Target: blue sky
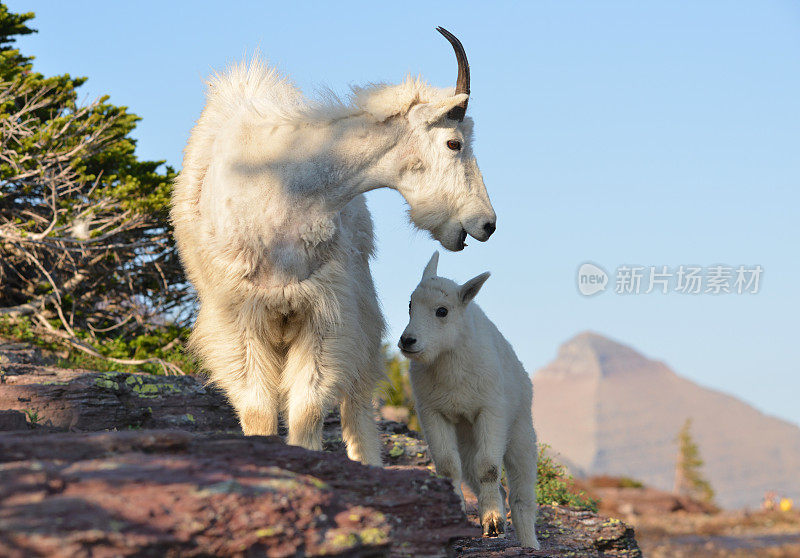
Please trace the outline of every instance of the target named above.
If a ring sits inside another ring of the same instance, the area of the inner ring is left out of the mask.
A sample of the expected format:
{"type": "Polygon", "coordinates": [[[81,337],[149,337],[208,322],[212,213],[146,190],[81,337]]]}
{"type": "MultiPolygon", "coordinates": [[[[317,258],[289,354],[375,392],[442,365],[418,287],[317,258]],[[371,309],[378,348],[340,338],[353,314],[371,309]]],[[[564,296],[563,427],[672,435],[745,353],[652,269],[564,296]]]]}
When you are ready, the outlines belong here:
{"type": "MultiPolygon", "coordinates": [[[[452,50],[433,27],[443,25],[461,37],[472,64],[471,114],[476,122],[476,151],[498,218],[498,230],[488,243],[472,242],[463,253],[442,253],[440,273],[463,281],[487,269],[493,272],[477,299],[514,345],[530,373],[554,358],[559,343],[588,328],[623,341],[697,382],[739,396],[764,411],[800,424],[800,366],[797,335],[800,304],[800,155],[800,4],[791,1],[450,3],[328,3],[93,1],[39,2],[7,1],[11,11],[35,11],[38,34],[19,41],[25,52],[35,55],[38,72],[89,76],[84,92],[88,100],[105,93],[143,118],[135,134],[141,158],[164,159],[179,169],[182,148],[204,102],[203,79],[212,71],[258,48],[310,95],[324,85],[344,93],[349,85],[375,81],[397,82],[410,72],[440,86],[452,85],[456,70],[452,50]],[[576,291],[576,268],[589,260],[612,272],[620,265],[761,265],[764,269],[760,293],[753,295],[618,295],[609,291],[587,299],[576,291]]],[[[407,224],[402,197],[383,189],[368,195],[377,228],[379,254],[373,268],[393,340],[405,326],[408,298],[436,244],[407,224]]]]}

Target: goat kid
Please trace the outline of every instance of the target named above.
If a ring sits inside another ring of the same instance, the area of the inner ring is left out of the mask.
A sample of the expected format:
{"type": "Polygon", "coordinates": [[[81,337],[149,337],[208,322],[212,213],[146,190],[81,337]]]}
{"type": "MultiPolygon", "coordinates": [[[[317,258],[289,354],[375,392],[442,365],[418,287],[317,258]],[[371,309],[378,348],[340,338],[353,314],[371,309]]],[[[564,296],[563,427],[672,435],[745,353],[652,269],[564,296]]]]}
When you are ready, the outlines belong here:
{"type": "Polygon", "coordinates": [[[465,480],[478,499],[479,511],[484,536],[505,536],[504,490],[501,485],[501,472],[504,465],[508,485],[512,520],[519,540],[524,547],[541,548],[535,534],[537,465],[536,435],[532,423],[532,383],[509,343],[473,300],[490,274],[486,272],[460,285],[449,279],[437,276],[438,251],[426,266],[421,281],[412,295],[409,307],[410,321],[398,343],[402,353],[411,360],[410,377],[418,416],[438,474],[449,477],[462,500],[461,481],[465,480]]]}

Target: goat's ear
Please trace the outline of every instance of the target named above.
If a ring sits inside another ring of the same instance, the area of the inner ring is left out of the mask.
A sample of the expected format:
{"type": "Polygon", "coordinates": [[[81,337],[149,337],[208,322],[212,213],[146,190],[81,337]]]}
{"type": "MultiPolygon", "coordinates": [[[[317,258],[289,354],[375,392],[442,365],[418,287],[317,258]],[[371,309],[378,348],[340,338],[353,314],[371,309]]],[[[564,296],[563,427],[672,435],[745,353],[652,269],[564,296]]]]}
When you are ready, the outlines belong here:
{"type": "Polygon", "coordinates": [[[487,271],[471,279],[462,285],[459,290],[460,298],[462,304],[466,305],[477,295],[482,286],[489,277],[491,273],[487,271]]]}
{"type": "Polygon", "coordinates": [[[413,106],[409,112],[409,121],[413,123],[428,126],[433,124],[445,117],[452,108],[464,102],[470,96],[466,94],[459,94],[451,97],[447,97],[430,103],[423,103],[413,106]]]}
{"type": "Polygon", "coordinates": [[[439,259],[439,252],[435,251],[430,259],[423,272],[422,280],[437,276],[438,261],[439,259]]]}
{"type": "Polygon", "coordinates": [[[417,94],[407,87],[399,86],[392,86],[388,87],[359,89],[353,88],[356,94],[357,102],[363,109],[366,112],[379,122],[383,122],[394,116],[407,113],[410,109],[418,100],[417,94]]]}

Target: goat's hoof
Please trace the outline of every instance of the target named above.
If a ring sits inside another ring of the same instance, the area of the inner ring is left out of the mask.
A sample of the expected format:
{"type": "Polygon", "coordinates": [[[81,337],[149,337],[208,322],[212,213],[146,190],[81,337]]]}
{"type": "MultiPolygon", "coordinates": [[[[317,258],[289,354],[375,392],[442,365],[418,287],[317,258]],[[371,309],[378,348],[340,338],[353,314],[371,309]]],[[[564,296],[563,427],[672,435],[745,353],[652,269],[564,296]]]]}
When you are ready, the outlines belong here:
{"type": "Polygon", "coordinates": [[[505,538],[505,520],[497,511],[491,511],[483,515],[481,522],[483,530],[483,536],[488,537],[496,537],[505,538]]]}
{"type": "Polygon", "coordinates": [[[462,491],[460,489],[455,491],[459,499],[460,506],[462,513],[463,511],[466,515],[466,502],[462,491]]]}
{"type": "Polygon", "coordinates": [[[524,536],[519,538],[519,542],[523,548],[530,548],[536,550],[541,550],[541,545],[535,535],[534,535],[532,539],[528,539],[524,536]]]}

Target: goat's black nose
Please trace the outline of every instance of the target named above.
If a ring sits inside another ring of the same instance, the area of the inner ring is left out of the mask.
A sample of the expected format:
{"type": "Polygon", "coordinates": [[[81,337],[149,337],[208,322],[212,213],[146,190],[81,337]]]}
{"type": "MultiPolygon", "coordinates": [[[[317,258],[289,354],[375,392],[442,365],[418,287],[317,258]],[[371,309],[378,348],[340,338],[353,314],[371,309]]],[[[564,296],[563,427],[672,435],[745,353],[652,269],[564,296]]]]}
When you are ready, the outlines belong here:
{"type": "Polygon", "coordinates": [[[410,348],[416,343],[417,339],[409,336],[401,336],[400,341],[403,348],[410,348]]]}
{"type": "Polygon", "coordinates": [[[495,232],[496,228],[496,223],[494,222],[486,222],[483,228],[487,235],[487,239],[495,232]]]}

